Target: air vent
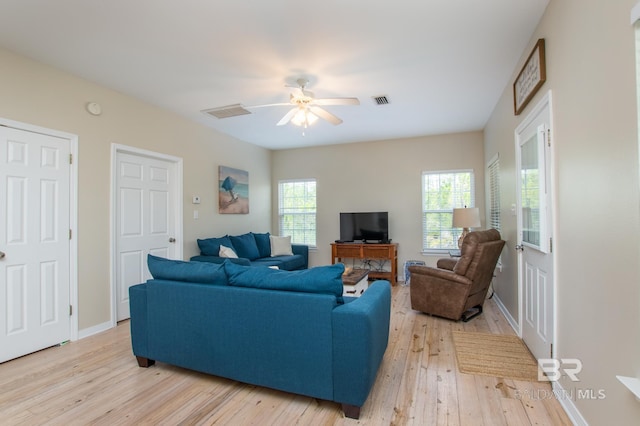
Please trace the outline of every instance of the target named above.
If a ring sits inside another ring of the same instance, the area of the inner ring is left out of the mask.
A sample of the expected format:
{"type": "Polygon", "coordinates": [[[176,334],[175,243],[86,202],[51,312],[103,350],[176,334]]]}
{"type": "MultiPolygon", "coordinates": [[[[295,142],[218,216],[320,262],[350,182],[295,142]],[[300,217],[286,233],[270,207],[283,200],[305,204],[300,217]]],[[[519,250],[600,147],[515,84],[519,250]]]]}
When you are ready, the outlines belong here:
{"type": "Polygon", "coordinates": [[[389,104],[389,101],[386,95],[381,95],[379,96],[374,96],[372,97],[374,101],[377,105],[384,105],[389,104]]]}
{"type": "Polygon", "coordinates": [[[213,116],[219,119],[226,118],[243,115],[251,114],[251,111],[244,109],[240,103],[231,105],[215,108],[204,110],[202,112],[209,115],[213,116]]]}

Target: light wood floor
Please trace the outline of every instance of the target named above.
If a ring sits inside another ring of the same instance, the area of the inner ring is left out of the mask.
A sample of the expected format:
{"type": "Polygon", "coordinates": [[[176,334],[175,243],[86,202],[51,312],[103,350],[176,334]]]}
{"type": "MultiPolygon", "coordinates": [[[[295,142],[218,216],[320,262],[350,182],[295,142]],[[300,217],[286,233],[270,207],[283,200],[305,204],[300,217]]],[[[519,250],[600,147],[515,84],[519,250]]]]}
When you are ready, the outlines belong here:
{"type": "Polygon", "coordinates": [[[475,425],[562,425],[571,423],[558,402],[553,398],[548,384],[524,382],[464,374],[457,372],[451,330],[458,330],[513,334],[512,330],[492,301],[487,301],[484,313],[467,323],[458,323],[421,314],[410,309],[408,287],[398,286],[393,288],[392,316],[389,345],[375,384],[358,420],[344,418],[339,404],[243,384],[158,363],[149,369],[139,368],[131,351],[128,321],[113,329],[88,338],[0,364],[0,425],[86,425],[194,424],[247,425],[475,425]]]}

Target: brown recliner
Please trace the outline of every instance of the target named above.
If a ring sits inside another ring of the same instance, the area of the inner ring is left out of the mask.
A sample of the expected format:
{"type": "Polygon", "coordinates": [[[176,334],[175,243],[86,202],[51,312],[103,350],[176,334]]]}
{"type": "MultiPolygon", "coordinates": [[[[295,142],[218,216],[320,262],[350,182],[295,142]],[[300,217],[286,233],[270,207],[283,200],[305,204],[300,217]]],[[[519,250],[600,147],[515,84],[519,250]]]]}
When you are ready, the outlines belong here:
{"type": "Polygon", "coordinates": [[[482,307],[499,257],[505,243],[497,230],[492,229],[484,231],[476,231],[468,233],[462,243],[460,258],[448,258],[438,259],[437,268],[422,266],[409,266],[411,274],[410,286],[411,308],[422,312],[455,320],[467,321],[482,312],[482,307]]]}

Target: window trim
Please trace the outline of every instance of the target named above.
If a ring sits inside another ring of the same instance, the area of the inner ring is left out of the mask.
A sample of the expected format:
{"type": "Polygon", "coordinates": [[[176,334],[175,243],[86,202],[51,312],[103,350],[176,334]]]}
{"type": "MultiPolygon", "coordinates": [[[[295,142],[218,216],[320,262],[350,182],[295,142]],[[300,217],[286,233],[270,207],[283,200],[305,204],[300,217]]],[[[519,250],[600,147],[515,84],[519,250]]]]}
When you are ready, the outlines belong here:
{"type": "Polygon", "coordinates": [[[317,214],[318,210],[317,205],[317,178],[301,178],[299,179],[284,179],[278,181],[278,230],[280,235],[283,235],[283,218],[284,214],[282,212],[283,206],[283,202],[282,193],[283,185],[290,183],[305,183],[305,184],[313,182],[316,188],[316,194],[315,201],[316,205],[313,213],[315,217],[315,221],[316,225],[314,230],[315,236],[315,244],[304,242],[299,242],[294,240],[294,236],[292,234],[292,244],[302,244],[306,245],[311,249],[317,249],[317,239],[318,235],[317,224],[317,214]]]}
{"type": "MultiPolygon", "coordinates": [[[[422,230],[421,253],[427,255],[442,255],[458,249],[457,241],[461,231],[454,231],[454,238],[455,246],[444,248],[426,248],[427,229],[426,224],[426,213],[429,213],[425,208],[425,175],[461,174],[465,173],[469,173],[471,177],[470,201],[467,207],[475,207],[475,173],[474,169],[470,168],[468,169],[455,169],[426,171],[422,171],[421,176],[421,206],[422,230]]],[[[441,212],[446,213],[450,212],[453,216],[453,206],[451,209],[443,210],[438,210],[441,212]]]]}

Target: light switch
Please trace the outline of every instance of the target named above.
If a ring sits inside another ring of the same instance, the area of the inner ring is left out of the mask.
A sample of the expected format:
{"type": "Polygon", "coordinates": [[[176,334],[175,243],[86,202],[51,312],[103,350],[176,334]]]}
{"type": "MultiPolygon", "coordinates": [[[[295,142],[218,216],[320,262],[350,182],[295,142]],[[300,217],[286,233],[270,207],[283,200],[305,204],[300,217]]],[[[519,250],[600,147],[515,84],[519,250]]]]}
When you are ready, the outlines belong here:
{"type": "Polygon", "coordinates": [[[194,210],[193,213],[193,217],[194,219],[198,219],[199,218],[199,214],[198,210],[194,210]]]}

